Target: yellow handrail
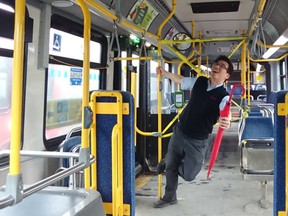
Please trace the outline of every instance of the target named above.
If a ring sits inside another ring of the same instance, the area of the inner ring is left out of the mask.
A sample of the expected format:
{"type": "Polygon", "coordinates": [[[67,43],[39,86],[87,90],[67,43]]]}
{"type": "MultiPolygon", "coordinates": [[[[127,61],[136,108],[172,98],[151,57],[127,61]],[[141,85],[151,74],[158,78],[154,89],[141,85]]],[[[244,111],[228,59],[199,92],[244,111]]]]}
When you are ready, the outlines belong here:
{"type": "MultiPolygon", "coordinates": [[[[166,134],[165,133],[172,125],[178,118],[186,106],[188,104],[186,103],[183,108],[179,109],[178,113],[177,114],[165,128],[162,132],[162,134],[166,134]]],[[[161,136],[163,137],[166,135],[161,136]]]]}
{"type": "Polygon", "coordinates": [[[284,54],[278,58],[272,59],[253,59],[250,55],[249,58],[252,62],[277,62],[281,60],[287,56],[288,56],[288,52],[284,54]]]}
{"type": "MultiPolygon", "coordinates": [[[[91,103],[96,104],[92,108],[96,116],[97,111],[97,97],[112,97],[116,98],[116,102],[117,110],[116,112],[117,116],[117,122],[112,131],[111,140],[111,147],[112,173],[112,209],[113,215],[123,215],[124,209],[123,200],[123,100],[121,92],[109,91],[96,91],[91,94],[91,103]]],[[[92,130],[96,132],[94,126],[96,123],[96,119],[93,119],[93,123],[92,130]]],[[[106,212],[110,210],[105,208],[106,212]]]]}
{"type": "Polygon", "coordinates": [[[166,46],[184,62],[188,65],[196,72],[199,74],[204,76],[204,75],[199,68],[195,67],[183,54],[178,51],[168,44],[166,46]]]}
{"type": "MultiPolygon", "coordinates": [[[[250,60],[248,57],[247,62],[247,69],[248,67],[247,72],[247,77],[248,75],[247,80],[247,89],[246,87],[247,91],[247,95],[248,105],[249,107],[251,103],[250,95],[251,91],[250,93],[250,86],[251,82],[250,77],[251,73],[250,72],[250,60]]],[[[247,50],[247,54],[249,57],[250,53],[249,50],[247,50]]]]}
{"type": "MultiPolygon", "coordinates": [[[[135,132],[139,133],[140,135],[147,136],[152,136],[156,133],[150,132],[144,132],[140,130],[137,126],[137,108],[136,110],[137,103],[136,86],[136,73],[132,71],[131,76],[131,94],[133,95],[134,101],[134,120],[135,132]]],[[[135,135],[135,144],[136,142],[136,133],[135,135]]]]}
{"type": "Polygon", "coordinates": [[[159,39],[159,37],[153,33],[147,32],[141,28],[135,25],[128,21],[123,20],[125,19],[118,20],[118,19],[117,15],[112,12],[108,9],[104,7],[95,1],[91,0],[85,0],[87,3],[95,8],[105,15],[112,19],[114,21],[119,21],[120,24],[127,28],[138,32],[142,34],[144,34],[155,39],[159,39]]]}
{"type": "Polygon", "coordinates": [[[23,70],[24,48],[24,40],[25,18],[25,0],[17,0],[15,6],[15,13],[14,36],[14,46],[13,63],[14,67],[12,79],[12,117],[11,140],[10,168],[10,175],[20,175],[20,150],[21,146],[22,116],[22,103],[23,93],[22,89],[23,77],[23,70]]]}
{"type": "Polygon", "coordinates": [[[270,45],[264,44],[260,41],[258,40],[256,41],[257,45],[258,45],[264,48],[288,48],[288,45],[270,45]]]}
{"type": "Polygon", "coordinates": [[[243,40],[247,38],[245,36],[241,36],[239,37],[233,37],[217,38],[197,38],[193,39],[179,40],[159,40],[159,43],[162,44],[169,44],[182,43],[186,43],[201,42],[201,43],[205,42],[209,42],[224,41],[228,41],[243,40]]]}
{"type": "Polygon", "coordinates": [[[256,26],[258,21],[260,20],[258,19],[261,19],[262,14],[266,1],[267,0],[260,0],[260,2],[257,9],[257,12],[253,20],[253,23],[251,25],[249,30],[247,34],[249,38],[251,36],[256,26]]]}
{"type": "MultiPolygon", "coordinates": [[[[242,46],[241,61],[241,69],[242,67],[241,76],[241,83],[244,87],[246,90],[246,72],[247,68],[246,64],[247,48],[247,43],[245,42],[243,42],[242,46]]],[[[245,98],[246,94],[245,94],[241,97],[244,98],[245,98]]]]}
{"type": "MultiPolygon", "coordinates": [[[[161,132],[162,130],[162,91],[160,88],[161,79],[161,75],[159,73],[158,75],[158,95],[157,93],[158,101],[158,132],[161,132]]],[[[162,29],[163,27],[173,15],[175,13],[176,7],[176,0],[172,0],[172,8],[170,13],[160,25],[158,29],[157,34],[158,38],[161,38],[162,29]]],[[[162,158],[162,138],[160,137],[158,137],[158,162],[160,162],[162,158]]],[[[158,175],[158,197],[161,198],[162,196],[162,175],[158,175]]],[[[158,40],[158,66],[161,66],[161,42],[160,44],[158,40]]]]}
{"type": "Polygon", "coordinates": [[[234,54],[241,46],[246,39],[246,38],[242,40],[232,51],[229,55],[228,58],[231,58],[234,54]]]}
{"type": "Polygon", "coordinates": [[[121,202],[120,201],[119,193],[121,189],[119,188],[118,181],[120,177],[118,171],[120,165],[118,163],[118,157],[119,157],[118,153],[119,149],[117,147],[120,141],[118,137],[119,137],[119,125],[117,124],[113,127],[112,132],[112,139],[111,154],[112,164],[111,162],[112,170],[112,209],[113,215],[117,216],[120,215],[121,202]]]}
{"type": "Polygon", "coordinates": [[[137,57],[139,58],[133,57],[118,57],[120,58],[116,58],[112,59],[115,61],[124,60],[153,60],[153,58],[151,57],[137,57]]]}
{"type": "MultiPolygon", "coordinates": [[[[83,67],[82,98],[82,127],[81,144],[81,148],[85,149],[89,149],[89,130],[91,129],[84,127],[85,113],[85,109],[89,104],[89,83],[90,61],[90,48],[91,26],[91,18],[89,10],[87,6],[84,2],[83,0],[77,0],[78,3],[82,10],[84,18],[84,48],[83,67]]],[[[84,180],[85,188],[90,188],[90,169],[88,166],[84,171],[84,180]]]]}

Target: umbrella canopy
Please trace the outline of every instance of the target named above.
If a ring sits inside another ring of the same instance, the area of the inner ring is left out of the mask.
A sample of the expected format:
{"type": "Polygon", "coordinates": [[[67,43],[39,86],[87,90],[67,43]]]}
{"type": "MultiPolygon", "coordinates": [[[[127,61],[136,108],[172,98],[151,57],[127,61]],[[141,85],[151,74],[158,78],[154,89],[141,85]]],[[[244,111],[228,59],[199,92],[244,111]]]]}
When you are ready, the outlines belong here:
{"type": "MultiPolygon", "coordinates": [[[[223,137],[224,129],[219,127],[219,128],[216,135],[212,150],[210,161],[208,169],[207,178],[208,180],[211,171],[217,158],[221,143],[222,137],[223,137]]],[[[220,111],[220,117],[229,117],[230,110],[231,106],[231,102],[232,98],[234,92],[237,87],[241,87],[242,89],[242,97],[245,93],[245,89],[243,85],[241,84],[234,84],[230,93],[229,99],[226,103],[224,108],[220,111]]]]}

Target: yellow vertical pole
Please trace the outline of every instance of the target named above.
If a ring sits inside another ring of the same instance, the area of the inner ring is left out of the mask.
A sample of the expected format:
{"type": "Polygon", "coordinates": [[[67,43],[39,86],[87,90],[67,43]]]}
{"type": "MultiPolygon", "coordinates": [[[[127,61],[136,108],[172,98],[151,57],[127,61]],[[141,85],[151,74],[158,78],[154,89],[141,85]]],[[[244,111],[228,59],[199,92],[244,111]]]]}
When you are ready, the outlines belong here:
{"type": "MultiPolygon", "coordinates": [[[[183,61],[179,63],[178,66],[177,71],[178,75],[181,75],[181,69],[182,65],[186,62],[183,61]]],[[[178,91],[180,91],[180,84],[178,84],[177,87],[178,91]]]]}
{"type": "MultiPolygon", "coordinates": [[[[160,89],[161,77],[160,73],[159,75],[158,73],[158,132],[160,132],[161,134],[162,128],[162,89],[160,89]]],[[[170,13],[164,20],[160,25],[157,32],[157,36],[160,38],[161,38],[162,28],[173,15],[176,9],[176,0],[172,0],[172,9],[170,13]]],[[[158,137],[158,162],[160,162],[162,158],[162,138],[160,137],[158,137]]],[[[161,198],[162,196],[162,175],[158,175],[158,197],[161,198]]],[[[158,66],[161,66],[161,43],[158,42],[158,66]]]]}
{"type": "MultiPolygon", "coordinates": [[[[89,83],[90,61],[90,48],[91,26],[91,18],[89,10],[87,6],[84,2],[83,0],[77,0],[77,1],[81,8],[83,13],[84,19],[84,50],[83,65],[82,96],[82,130],[81,143],[82,143],[81,147],[84,149],[89,149],[89,128],[84,128],[84,121],[85,115],[84,110],[85,112],[85,107],[89,105],[89,83]]],[[[90,169],[86,168],[84,171],[85,188],[90,188],[90,169]]]]}
{"type": "Polygon", "coordinates": [[[134,142],[136,145],[136,132],[137,116],[137,112],[136,114],[137,110],[137,98],[136,89],[137,83],[136,85],[137,76],[136,78],[137,74],[136,71],[131,71],[131,94],[133,95],[134,101],[134,142]]]}
{"type": "MultiPolygon", "coordinates": [[[[199,42],[199,48],[198,53],[199,57],[198,58],[198,68],[201,72],[201,66],[202,60],[201,56],[202,52],[202,42],[199,42]]],[[[199,31],[199,39],[202,39],[202,33],[203,32],[199,31]]]]}
{"type": "Polygon", "coordinates": [[[10,175],[20,175],[20,149],[22,125],[22,103],[23,93],[22,89],[23,77],[23,69],[24,47],[24,40],[25,18],[25,6],[26,0],[16,0],[15,9],[14,39],[14,49],[13,64],[14,66],[12,84],[12,117],[11,140],[10,168],[10,175]]]}
{"type": "Polygon", "coordinates": [[[209,74],[209,70],[208,72],[209,64],[209,58],[207,54],[206,57],[206,62],[207,74],[206,74],[208,78],[209,74]]]}
{"type": "MultiPolygon", "coordinates": [[[[115,204],[113,200],[113,202],[116,212],[115,216],[123,216],[123,109],[122,111],[123,101],[122,96],[120,92],[113,92],[112,95],[116,97],[118,110],[117,115],[118,135],[117,143],[116,147],[114,142],[114,145],[112,142],[112,148],[116,148],[116,166],[111,167],[116,172],[114,172],[116,176],[115,180],[116,180],[116,188],[115,204]]],[[[112,163],[115,159],[112,154],[112,163]]],[[[112,194],[114,191],[113,186],[112,188],[112,194]]],[[[114,209],[113,207],[113,211],[114,213],[114,209]]],[[[115,161],[114,164],[115,165],[115,161]]]]}
{"type": "Polygon", "coordinates": [[[118,216],[119,197],[118,196],[118,179],[119,179],[117,166],[118,162],[118,151],[117,147],[119,143],[118,144],[119,130],[119,125],[117,124],[113,127],[112,134],[111,158],[112,174],[112,215],[114,216],[118,216]]]}
{"type": "MultiPolygon", "coordinates": [[[[247,74],[247,93],[248,105],[249,107],[251,102],[250,95],[250,88],[251,84],[250,75],[251,77],[250,68],[250,60],[248,57],[247,62],[247,69],[248,67],[247,74]]],[[[249,57],[250,53],[249,55],[249,50],[247,50],[247,54],[249,57]]]]}
{"type": "Polygon", "coordinates": [[[123,201],[124,203],[123,190],[123,165],[124,167],[123,160],[123,117],[122,108],[123,104],[122,97],[121,93],[118,94],[121,96],[121,99],[118,99],[119,108],[118,119],[119,128],[118,143],[119,148],[118,153],[118,165],[119,167],[118,172],[119,180],[118,178],[119,196],[119,216],[123,216],[123,201]]]}
{"type": "MultiPolygon", "coordinates": [[[[246,82],[246,75],[247,67],[246,60],[247,44],[246,42],[243,42],[242,46],[241,61],[241,69],[242,67],[241,75],[241,82],[243,86],[244,86],[246,90],[247,89],[246,82]]],[[[246,94],[244,94],[242,98],[243,99],[245,98],[246,94]]]]}
{"type": "MultiPolygon", "coordinates": [[[[192,26],[192,38],[194,41],[195,37],[195,22],[193,19],[191,24],[192,26]]],[[[192,42],[192,47],[195,48],[195,42],[192,42]]]]}

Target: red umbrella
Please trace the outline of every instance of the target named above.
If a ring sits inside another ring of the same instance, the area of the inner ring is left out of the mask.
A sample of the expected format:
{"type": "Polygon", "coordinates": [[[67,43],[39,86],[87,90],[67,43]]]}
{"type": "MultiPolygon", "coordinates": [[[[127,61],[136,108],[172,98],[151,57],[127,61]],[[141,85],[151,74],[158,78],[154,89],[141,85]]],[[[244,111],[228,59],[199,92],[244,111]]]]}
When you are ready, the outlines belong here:
{"type": "MultiPolygon", "coordinates": [[[[209,167],[208,168],[207,179],[209,178],[210,172],[214,165],[215,161],[216,161],[220,146],[224,131],[224,129],[219,127],[218,130],[214,143],[211,155],[209,167]]],[[[230,112],[231,103],[232,97],[236,87],[241,87],[242,89],[242,97],[245,93],[245,89],[243,85],[241,84],[234,84],[232,89],[230,93],[229,99],[226,104],[223,110],[220,111],[220,116],[223,117],[228,117],[230,112]]]]}

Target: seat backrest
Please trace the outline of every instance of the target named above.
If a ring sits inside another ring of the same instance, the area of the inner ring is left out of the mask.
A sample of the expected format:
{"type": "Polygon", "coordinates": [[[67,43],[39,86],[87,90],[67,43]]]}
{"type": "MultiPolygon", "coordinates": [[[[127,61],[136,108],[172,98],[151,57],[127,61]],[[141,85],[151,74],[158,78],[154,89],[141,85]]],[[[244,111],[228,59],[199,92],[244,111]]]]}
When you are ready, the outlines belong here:
{"type": "Polygon", "coordinates": [[[273,138],[273,134],[274,128],[272,120],[273,119],[269,117],[255,116],[251,116],[247,118],[246,118],[243,123],[243,129],[241,133],[240,141],[242,140],[251,138],[252,139],[258,139],[273,138]]]}
{"type": "Polygon", "coordinates": [[[251,116],[263,116],[263,113],[259,112],[261,111],[257,112],[250,112],[252,111],[248,112],[248,115],[251,116]]]}

